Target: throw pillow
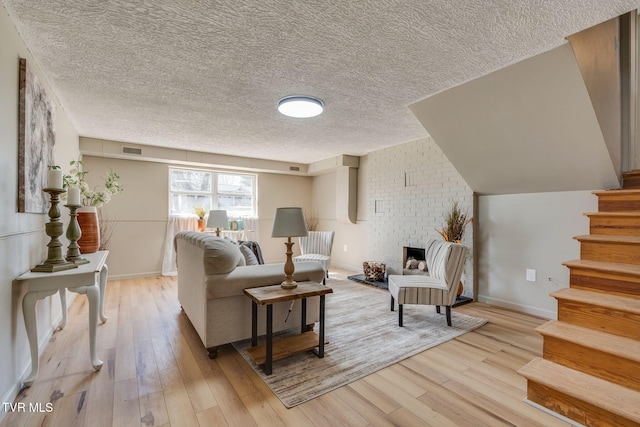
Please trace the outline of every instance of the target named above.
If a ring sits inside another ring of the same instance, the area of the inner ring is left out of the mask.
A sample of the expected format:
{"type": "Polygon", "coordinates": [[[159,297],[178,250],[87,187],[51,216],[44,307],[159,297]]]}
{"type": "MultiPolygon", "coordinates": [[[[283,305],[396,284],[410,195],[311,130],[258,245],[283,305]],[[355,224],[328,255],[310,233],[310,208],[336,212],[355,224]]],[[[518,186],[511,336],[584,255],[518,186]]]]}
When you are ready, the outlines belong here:
{"type": "Polygon", "coordinates": [[[259,265],[258,259],[256,257],[252,250],[248,247],[244,245],[238,245],[239,248],[241,252],[245,258],[246,264],[247,266],[252,265],[259,265]]]}
{"type": "Polygon", "coordinates": [[[427,271],[428,270],[427,267],[426,262],[422,261],[421,260],[418,264],[418,269],[423,271],[427,271]]]}

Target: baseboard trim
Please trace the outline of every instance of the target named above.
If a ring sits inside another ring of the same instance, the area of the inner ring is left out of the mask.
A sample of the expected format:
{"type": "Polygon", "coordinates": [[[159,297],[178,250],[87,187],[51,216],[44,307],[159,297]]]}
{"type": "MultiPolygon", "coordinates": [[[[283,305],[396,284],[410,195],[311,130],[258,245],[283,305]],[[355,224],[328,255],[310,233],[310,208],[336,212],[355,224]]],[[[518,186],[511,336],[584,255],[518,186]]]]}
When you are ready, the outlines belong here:
{"type": "Polygon", "coordinates": [[[353,266],[345,264],[333,262],[333,260],[330,267],[330,270],[332,266],[333,267],[351,271],[356,272],[362,272],[362,263],[358,266],[353,266]]]}
{"type": "Polygon", "coordinates": [[[157,277],[161,277],[162,275],[161,271],[158,271],[154,272],[148,272],[128,274],[123,274],[117,275],[109,274],[108,279],[109,280],[122,280],[140,278],[157,277]]]}
{"type": "Polygon", "coordinates": [[[496,306],[505,308],[524,313],[543,318],[548,319],[557,319],[557,311],[546,310],[535,307],[524,305],[517,303],[500,299],[483,296],[484,295],[479,295],[477,300],[481,302],[496,306]]]}

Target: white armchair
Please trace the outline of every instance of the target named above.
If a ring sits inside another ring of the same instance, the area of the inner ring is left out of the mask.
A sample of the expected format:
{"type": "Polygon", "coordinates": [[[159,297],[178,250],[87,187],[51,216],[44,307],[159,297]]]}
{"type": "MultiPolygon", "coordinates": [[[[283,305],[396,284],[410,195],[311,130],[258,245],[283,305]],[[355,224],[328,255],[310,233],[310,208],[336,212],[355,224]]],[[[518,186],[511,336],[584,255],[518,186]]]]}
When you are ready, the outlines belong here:
{"type": "Polygon", "coordinates": [[[309,231],[307,236],[303,237],[299,237],[299,242],[301,250],[301,255],[294,257],[294,262],[305,261],[317,261],[321,263],[325,272],[325,277],[328,277],[328,271],[331,260],[331,254],[335,231],[309,231]]]}

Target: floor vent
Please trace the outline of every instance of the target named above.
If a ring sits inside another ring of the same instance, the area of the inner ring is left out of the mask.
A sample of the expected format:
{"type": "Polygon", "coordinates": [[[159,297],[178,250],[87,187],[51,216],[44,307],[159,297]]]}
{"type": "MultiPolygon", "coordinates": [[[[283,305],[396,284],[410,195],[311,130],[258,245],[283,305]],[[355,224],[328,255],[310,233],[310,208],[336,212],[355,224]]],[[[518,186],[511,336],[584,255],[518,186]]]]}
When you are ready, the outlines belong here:
{"type": "Polygon", "coordinates": [[[300,167],[296,166],[291,166],[289,167],[290,171],[300,171],[300,167]]]}

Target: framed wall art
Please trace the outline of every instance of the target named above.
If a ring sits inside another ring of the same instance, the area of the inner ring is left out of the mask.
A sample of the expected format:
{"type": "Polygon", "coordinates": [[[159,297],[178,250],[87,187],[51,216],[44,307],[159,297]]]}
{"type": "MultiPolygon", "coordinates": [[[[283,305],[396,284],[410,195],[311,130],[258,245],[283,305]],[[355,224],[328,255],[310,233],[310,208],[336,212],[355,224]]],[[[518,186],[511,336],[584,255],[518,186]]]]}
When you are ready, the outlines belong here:
{"type": "Polygon", "coordinates": [[[37,213],[46,213],[48,209],[48,196],[42,191],[46,186],[48,166],[55,164],[54,157],[55,135],[55,106],[40,83],[37,77],[29,67],[26,59],[21,58],[19,66],[19,119],[18,142],[18,212],[37,213]]]}

